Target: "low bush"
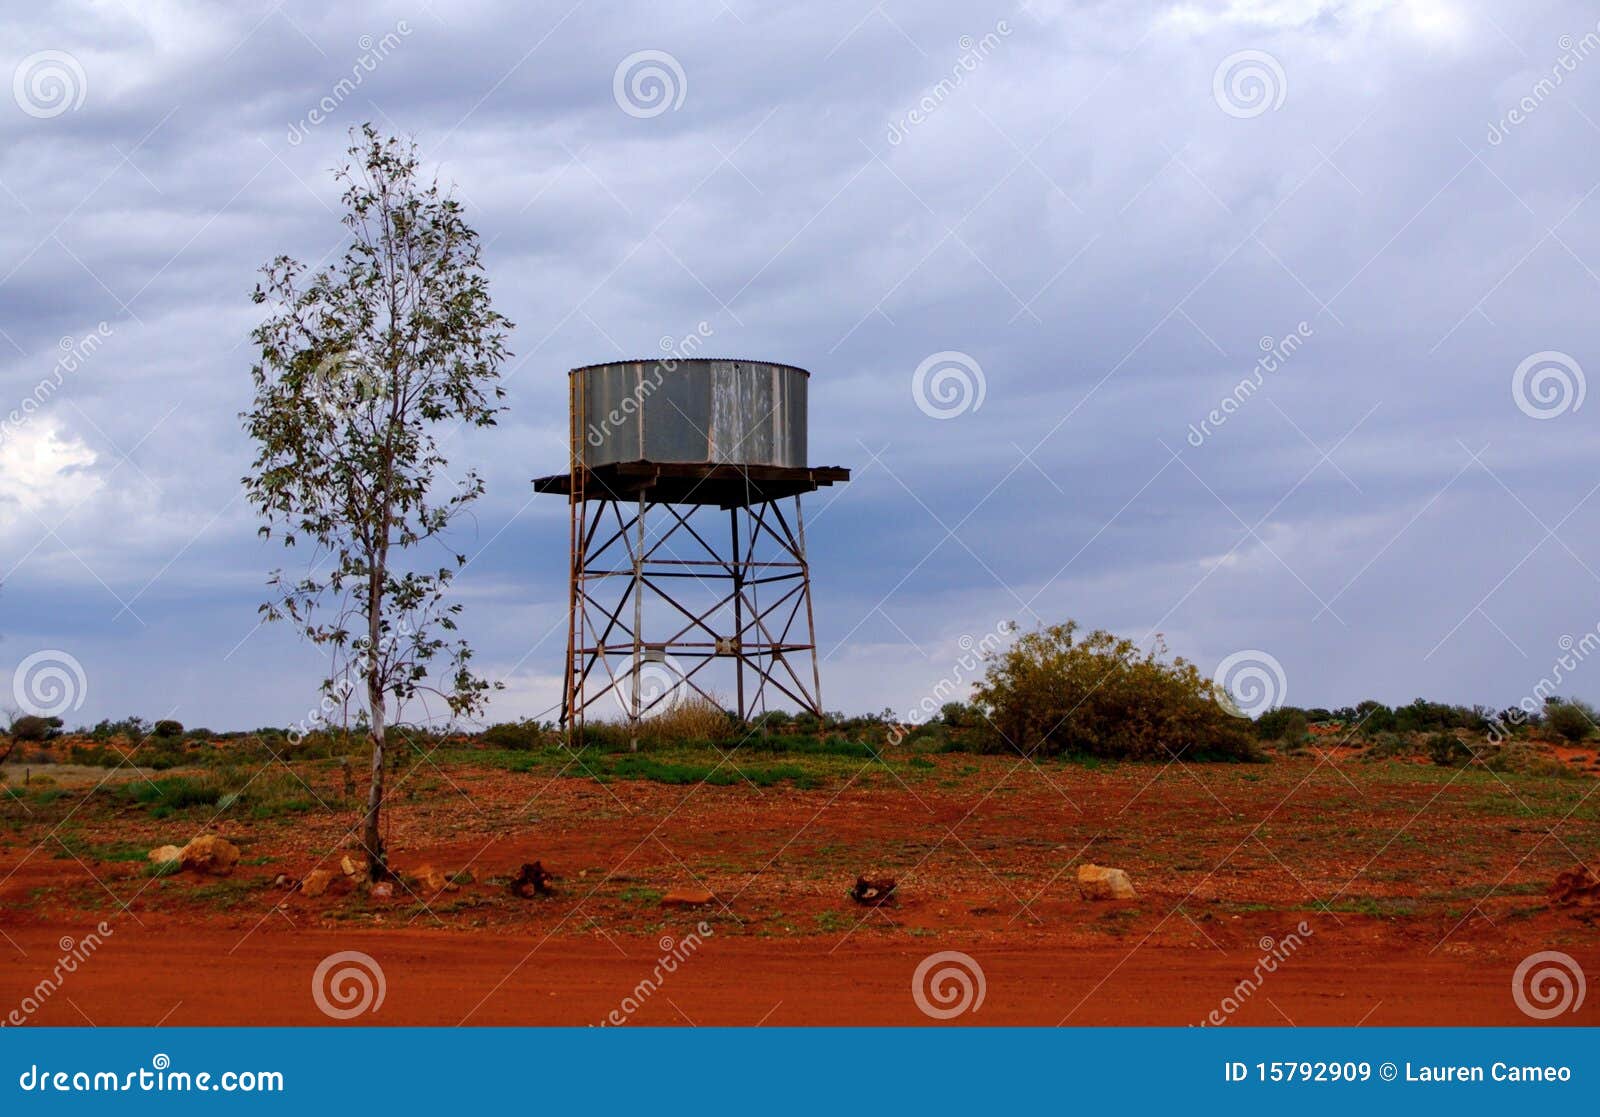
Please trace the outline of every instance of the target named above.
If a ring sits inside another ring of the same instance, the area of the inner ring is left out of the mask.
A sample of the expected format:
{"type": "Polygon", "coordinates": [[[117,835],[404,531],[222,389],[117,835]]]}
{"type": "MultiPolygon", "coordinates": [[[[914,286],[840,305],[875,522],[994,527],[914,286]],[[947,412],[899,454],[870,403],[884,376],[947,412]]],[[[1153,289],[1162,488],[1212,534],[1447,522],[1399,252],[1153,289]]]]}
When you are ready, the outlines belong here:
{"type": "Polygon", "coordinates": [[[11,737],[18,742],[42,742],[59,735],[63,722],[60,717],[46,717],[34,715],[22,715],[15,718],[11,723],[9,731],[11,737]]]}
{"type": "Polygon", "coordinates": [[[1429,736],[1425,745],[1426,752],[1431,762],[1437,766],[1459,767],[1469,763],[1474,757],[1473,751],[1453,733],[1440,732],[1429,736]]]}
{"type": "Polygon", "coordinates": [[[1576,779],[1587,778],[1571,766],[1551,757],[1536,747],[1523,742],[1510,742],[1499,746],[1485,749],[1480,758],[1486,768],[1496,773],[1551,777],[1563,779],[1576,779]]]}
{"type": "Polygon", "coordinates": [[[118,720],[104,719],[96,724],[89,732],[89,736],[99,742],[107,742],[119,737],[131,743],[138,743],[149,735],[149,727],[140,717],[131,716],[118,720]]]}
{"type": "Polygon", "coordinates": [[[552,735],[537,722],[526,720],[512,723],[501,723],[489,726],[479,736],[480,743],[493,748],[515,750],[529,750],[543,747],[552,741],[552,735]]]}
{"type": "Polygon", "coordinates": [[[1417,751],[1411,740],[1400,734],[1390,731],[1385,731],[1374,736],[1367,750],[1364,754],[1364,759],[1380,760],[1414,756],[1417,751]]]}
{"type": "Polygon", "coordinates": [[[1261,714],[1255,721],[1256,734],[1262,741],[1286,741],[1302,744],[1308,736],[1308,724],[1306,712],[1293,706],[1281,706],[1261,714]]]}
{"type": "Polygon", "coordinates": [[[123,793],[137,805],[164,808],[169,811],[193,807],[214,805],[221,792],[212,779],[186,776],[172,776],[151,780],[134,780],[124,786],[123,793]]]}
{"type": "Polygon", "coordinates": [[[1600,715],[1586,703],[1576,700],[1552,698],[1545,704],[1544,717],[1545,723],[1560,736],[1571,742],[1586,740],[1593,730],[1600,715]]]}
{"type": "Polygon", "coordinates": [[[1181,657],[1165,662],[1165,645],[1159,640],[1145,653],[1135,643],[1099,629],[1079,637],[1077,624],[1070,622],[1026,633],[1007,648],[988,657],[986,675],[973,692],[993,728],[992,744],[997,750],[1025,755],[1088,755],[1109,758],[1169,760],[1176,756],[1188,759],[1260,760],[1252,723],[1229,713],[1218,701],[1212,682],[1181,657]]]}

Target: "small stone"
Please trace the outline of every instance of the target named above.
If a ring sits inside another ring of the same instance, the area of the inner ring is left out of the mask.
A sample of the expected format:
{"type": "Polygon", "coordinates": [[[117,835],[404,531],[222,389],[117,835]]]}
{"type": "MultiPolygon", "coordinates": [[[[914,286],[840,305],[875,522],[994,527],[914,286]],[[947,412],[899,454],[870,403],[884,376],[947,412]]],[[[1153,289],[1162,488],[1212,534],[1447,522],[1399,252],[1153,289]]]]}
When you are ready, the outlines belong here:
{"type": "Polygon", "coordinates": [[[413,874],[417,891],[426,899],[446,890],[456,890],[456,886],[438,869],[430,864],[417,868],[413,874]]]}
{"type": "Polygon", "coordinates": [[[339,869],[344,876],[354,878],[366,876],[368,869],[368,864],[366,858],[359,854],[347,854],[340,856],[339,869]]]}
{"type": "Polygon", "coordinates": [[[669,890],[663,897],[661,902],[663,906],[696,907],[710,904],[715,901],[715,896],[709,890],[685,888],[669,890]]]}
{"type": "Polygon", "coordinates": [[[1123,870],[1091,864],[1079,865],[1077,877],[1080,892],[1086,900],[1137,900],[1137,894],[1128,876],[1123,870]]]}
{"type": "Polygon", "coordinates": [[[393,898],[394,890],[392,882],[385,881],[373,884],[370,893],[371,898],[375,900],[388,900],[393,898]]]}
{"type": "Polygon", "coordinates": [[[308,874],[301,883],[301,890],[304,895],[310,897],[318,897],[326,893],[333,878],[333,873],[326,869],[315,869],[308,874]]]}
{"type": "Polygon", "coordinates": [[[179,853],[179,860],[183,868],[207,874],[228,875],[241,857],[237,847],[225,838],[210,834],[205,834],[192,839],[179,853]]]}

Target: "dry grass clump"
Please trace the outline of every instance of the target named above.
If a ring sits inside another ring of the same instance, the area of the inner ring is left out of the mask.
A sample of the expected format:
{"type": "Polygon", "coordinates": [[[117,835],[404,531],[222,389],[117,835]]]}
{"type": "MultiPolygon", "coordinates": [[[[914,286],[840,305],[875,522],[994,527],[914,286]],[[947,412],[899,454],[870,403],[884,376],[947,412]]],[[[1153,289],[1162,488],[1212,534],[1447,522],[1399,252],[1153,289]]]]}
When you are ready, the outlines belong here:
{"type": "Polygon", "coordinates": [[[735,731],[734,719],[713,699],[695,692],[687,695],[671,706],[642,720],[639,734],[641,742],[659,745],[680,745],[711,742],[723,742],[732,738],[735,731]]]}

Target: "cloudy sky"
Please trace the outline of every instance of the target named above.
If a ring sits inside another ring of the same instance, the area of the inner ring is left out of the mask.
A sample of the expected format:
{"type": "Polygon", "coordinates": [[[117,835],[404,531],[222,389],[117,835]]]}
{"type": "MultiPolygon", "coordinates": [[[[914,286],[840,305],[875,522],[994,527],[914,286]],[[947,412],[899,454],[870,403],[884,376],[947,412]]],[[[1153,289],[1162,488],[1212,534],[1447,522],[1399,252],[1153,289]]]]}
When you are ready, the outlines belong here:
{"type": "MultiPolygon", "coordinates": [[[[811,459],[856,469],[851,485],[812,498],[809,524],[826,706],[851,710],[909,707],[997,622],[1075,619],[1145,640],[1155,631],[1209,673],[1235,653],[1280,665],[1289,702],[1517,701],[1600,616],[1600,475],[1583,371],[1600,369],[1600,13],[1584,4],[1261,0],[1226,3],[816,3],[775,10],[748,0],[675,4],[101,2],[8,6],[0,62],[14,80],[0,103],[0,682],[77,663],[69,724],[135,712],[221,728],[290,723],[313,699],[322,657],[284,628],[256,626],[267,571],[278,564],[242,495],[255,268],[279,252],[321,263],[342,246],[331,166],[361,121],[413,138],[482,234],[497,307],[515,321],[503,423],[448,447],[487,476],[488,496],[459,530],[465,627],[484,670],[504,683],[493,717],[537,715],[557,698],[564,637],[566,509],[527,482],[562,467],[566,368],[641,353],[706,325],[710,352],[791,362],[812,369],[811,459]]],[[[1562,690],[1600,698],[1600,666],[1577,665],[1562,690]]]]}

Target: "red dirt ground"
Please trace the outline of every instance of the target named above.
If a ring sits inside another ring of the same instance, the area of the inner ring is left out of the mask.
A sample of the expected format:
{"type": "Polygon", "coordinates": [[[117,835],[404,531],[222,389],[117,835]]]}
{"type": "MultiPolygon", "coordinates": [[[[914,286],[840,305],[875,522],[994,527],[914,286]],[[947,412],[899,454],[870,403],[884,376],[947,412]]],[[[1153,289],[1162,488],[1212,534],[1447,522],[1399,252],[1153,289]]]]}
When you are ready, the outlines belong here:
{"type": "MultiPolygon", "coordinates": [[[[1384,764],[1284,758],[1266,766],[1036,766],[948,753],[917,767],[854,766],[814,790],[608,782],[455,765],[420,776],[393,814],[393,862],[476,874],[458,890],[381,902],[353,889],[315,899],[274,889],[272,879],[334,864],[351,820],[343,810],[216,825],[245,852],[230,878],[150,877],[140,862],[95,856],[114,843],[183,843],[206,818],[160,819],[71,790],[0,833],[0,1017],[22,1002],[56,963],[64,936],[79,942],[102,919],[114,933],[27,1017],[37,1024],[329,1024],[312,997],[312,972],[327,955],[356,949],[377,959],[387,982],[384,1003],[356,1024],[599,1024],[653,974],[666,935],[680,943],[703,919],[713,932],[629,1014],[630,1024],[932,1024],[911,995],[914,970],[931,953],[956,950],[975,958],[987,985],[982,1007],[956,1018],[966,1024],[1201,1024],[1303,920],[1311,933],[1227,1018],[1233,1024],[1529,1024],[1510,986],[1518,962],[1536,951],[1562,950],[1600,978],[1600,909],[1551,907],[1543,892],[1558,870],[1596,864],[1598,783],[1384,764]],[[1077,896],[1075,867],[1090,860],[1127,869],[1141,893],[1137,901],[1095,904],[1077,896]],[[858,872],[898,877],[903,900],[892,909],[862,910],[844,895],[858,872]],[[513,899],[501,881],[535,857],[559,876],[555,898],[513,899]],[[661,893],[675,887],[707,887],[718,902],[694,911],[660,906],[661,893]]],[[[1557,1022],[1600,1024],[1600,995],[1557,1022]]],[[[308,765],[306,780],[326,791],[336,776],[308,765]]]]}

